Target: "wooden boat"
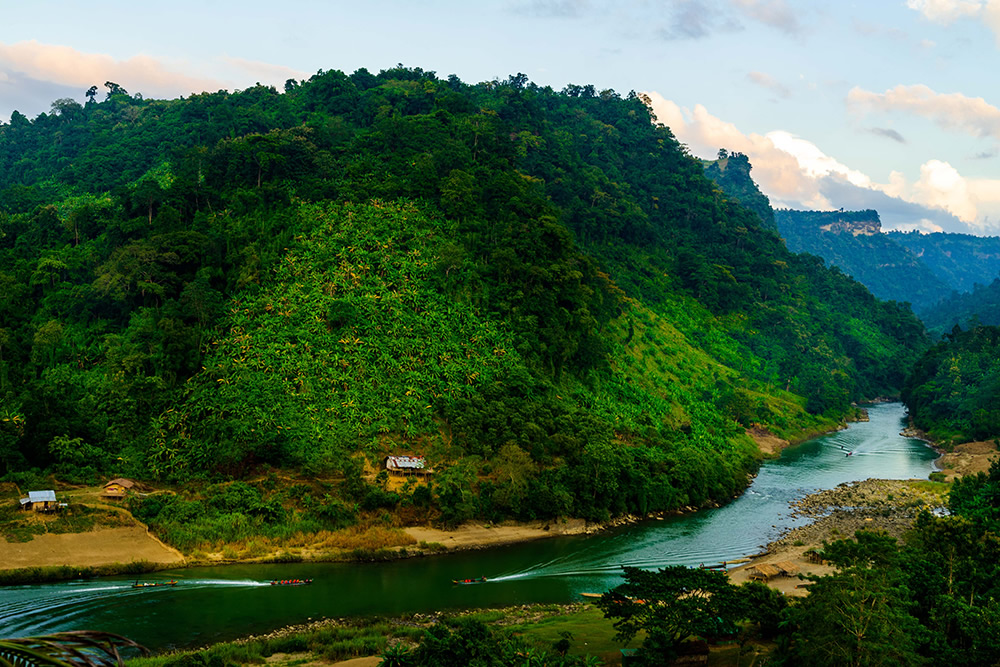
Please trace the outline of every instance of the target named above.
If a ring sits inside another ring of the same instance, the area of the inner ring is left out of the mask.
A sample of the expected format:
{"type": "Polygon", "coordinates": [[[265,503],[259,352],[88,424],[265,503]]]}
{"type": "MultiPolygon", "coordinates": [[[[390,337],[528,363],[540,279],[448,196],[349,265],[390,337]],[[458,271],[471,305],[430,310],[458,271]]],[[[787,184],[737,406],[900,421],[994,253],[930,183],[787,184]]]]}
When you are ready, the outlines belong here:
{"type": "Polygon", "coordinates": [[[312,579],[286,579],[282,580],[272,580],[270,583],[275,586],[296,586],[309,585],[312,583],[312,579]]]}
{"type": "Polygon", "coordinates": [[[173,586],[178,583],[175,579],[170,581],[162,582],[143,582],[137,581],[132,584],[132,588],[145,588],[152,587],[173,586]]]}
{"type": "Polygon", "coordinates": [[[478,578],[472,579],[467,579],[453,580],[453,584],[458,585],[463,585],[483,583],[487,581],[487,577],[482,577],[478,578]]]}

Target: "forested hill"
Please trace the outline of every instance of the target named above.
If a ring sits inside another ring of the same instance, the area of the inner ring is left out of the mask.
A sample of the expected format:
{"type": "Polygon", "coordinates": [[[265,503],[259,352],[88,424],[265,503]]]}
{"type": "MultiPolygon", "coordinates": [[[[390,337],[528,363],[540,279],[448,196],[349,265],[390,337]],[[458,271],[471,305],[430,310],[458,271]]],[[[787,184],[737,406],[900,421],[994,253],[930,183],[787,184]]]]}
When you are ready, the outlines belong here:
{"type": "Polygon", "coordinates": [[[774,213],[767,196],[762,193],[750,175],[752,167],[747,156],[738,152],[729,153],[726,149],[720,149],[717,160],[704,162],[706,175],[717,184],[729,196],[760,217],[763,227],[769,230],[778,231],[774,213]]]}
{"type": "Polygon", "coordinates": [[[962,328],[974,328],[980,324],[985,325],[1000,326],[1000,278],[996,278],[989,285],[975,285],[971,292],[961,294],[955,292],[936,306],[925,311],[921,316],[933,338],[936,339],[945,333],[951,332],[956,325],[962,328]]]}
{"type": "Polygon", "coordinates": [[[1000,276],[1000,237],[938,232],[929,234],[910,232],[891,231],[887,233],[888,238],[914,254],[952,289],[962,293],[973,291],[976,285],[987,285],[1000,276]]]}
{"type": "Polygon", "coordinates": [[[915,254],[882,231],[878,213],[874,211],[801,211],[780,209],[775,214],[779,232],[793,251],[810,253],[820,256],[864,284],[879,298],[911,303],[916,312],[920,313],[949,295],[954,288],[944,278],[940,277],[915,254]]]}
{"type": "MultiPolygon", "coordinates": [[[[876,300],[864,287],[815,257],[792,254],[755,214],[726,198],[638,95],[571,85],[559,92],[533,85],[522,75],[474,85],[403,66],[378,73],[322,71],[305,82],[165,100],[143,99],[110,82],[84,105],[61,99],[33,121],[16,114],[0,133],[0,470],[16,482],[33,466],[74,481],[119,474],[169,482],[258,478],[263,466],[285,468],[329,481],[324,487],[241,510],[244,521],[271,522],[293,515],[312,528],[349,523],[360,512],[428,504],[444,519],[572,515],[596,518],[726,499],[741,488],[758,455],[744,428],[757,423],[785,435],[839,420],[853,400],[893,393],[926,343],[923,327],[906,307],[876,300]],[[436,470],[431,495],[424,486],[391,493],[365,475],[388,453],[421,453],[436,470]]],[[[237,511],[242,497],[212,504],[212,512],[237,511]]]]}

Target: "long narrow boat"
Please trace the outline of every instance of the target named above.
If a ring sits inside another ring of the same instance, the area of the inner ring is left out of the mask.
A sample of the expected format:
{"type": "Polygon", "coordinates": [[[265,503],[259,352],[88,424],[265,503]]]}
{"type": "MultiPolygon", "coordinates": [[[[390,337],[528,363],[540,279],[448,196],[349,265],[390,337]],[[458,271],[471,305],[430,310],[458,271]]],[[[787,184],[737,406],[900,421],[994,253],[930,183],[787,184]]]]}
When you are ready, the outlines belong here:
{"type": "Polygon", "coordinates": [[[178,583],[175,579],[170,581],[162,582],[143,582],[137,581],[132,584],[132,588],[147,588],[152,587],[173,586],[178,583]]]}
{"type": "Polygon", "coordinates": [[[275,586],[296,586],[309,585],[312,583],[312,579],[287,579],[283,580],[272,580],[270,583],[275,586]]]}
{"type": "Polygon", "coordinates": [[[464,579],[452,580],[454,585],[463,585],[483,583],[487,581],[487,577],[479,577],[481,578],[468,579],[464,579]]]}

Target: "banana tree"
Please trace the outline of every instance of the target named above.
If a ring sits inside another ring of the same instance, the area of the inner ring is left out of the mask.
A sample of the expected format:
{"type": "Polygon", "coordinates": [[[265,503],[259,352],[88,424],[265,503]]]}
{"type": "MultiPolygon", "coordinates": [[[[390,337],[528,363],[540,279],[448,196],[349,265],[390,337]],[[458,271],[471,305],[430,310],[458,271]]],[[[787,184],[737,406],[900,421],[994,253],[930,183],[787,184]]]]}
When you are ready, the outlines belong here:
{"type": "Polygon", "coordinates": [[[93,631],[70,631],[39,636],[8,639],[0,639],[0,667],[24,667],[41,666],[64,667],[102,667],[114,665],[124,665],[122,650],[134,650],[144,655],[149,655],[150,651],[143,646],[125,637],[113,633],[93,631]]]}

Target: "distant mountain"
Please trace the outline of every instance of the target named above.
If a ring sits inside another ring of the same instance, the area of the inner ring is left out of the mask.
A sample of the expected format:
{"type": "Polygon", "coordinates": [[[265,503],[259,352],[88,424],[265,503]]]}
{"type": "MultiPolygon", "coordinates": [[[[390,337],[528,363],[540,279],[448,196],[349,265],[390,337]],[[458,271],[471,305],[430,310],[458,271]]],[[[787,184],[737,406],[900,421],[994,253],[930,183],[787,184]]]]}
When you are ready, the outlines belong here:
{"type": "Polygon", "coordinates": [[[962,292],[971,292],[977,284],[982,285],[988,284],[1000,275],[1000,237],[983,237],[965,234],[945,233],[924,234],[917,232],[905,232],[893,231],[885,234],[894,242],[906,248],[952,289],[962,292]]]}
{"type": "Polygon", "coordinates": [[[774,213],[778,229],[790,250],[817,255],[861,282],[879,298],[911,303],[915,311],[920,312],[934,305],[956,288],[940,277],[912,251],[894,240],[893,236],[882,233],[879,215],[875,210],[821,212],[780,209],[774,213]]]}

